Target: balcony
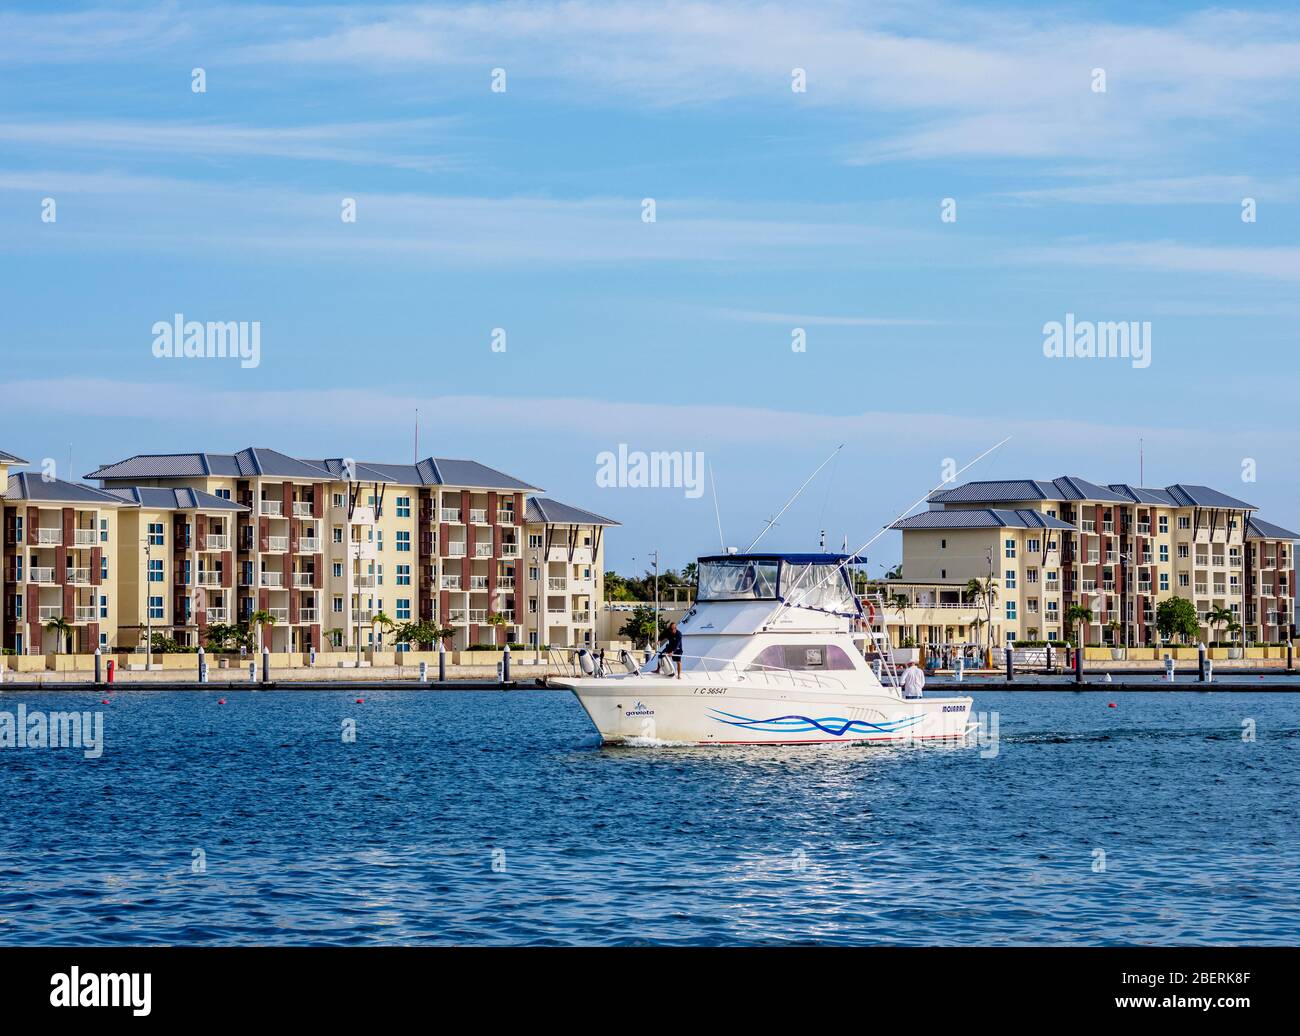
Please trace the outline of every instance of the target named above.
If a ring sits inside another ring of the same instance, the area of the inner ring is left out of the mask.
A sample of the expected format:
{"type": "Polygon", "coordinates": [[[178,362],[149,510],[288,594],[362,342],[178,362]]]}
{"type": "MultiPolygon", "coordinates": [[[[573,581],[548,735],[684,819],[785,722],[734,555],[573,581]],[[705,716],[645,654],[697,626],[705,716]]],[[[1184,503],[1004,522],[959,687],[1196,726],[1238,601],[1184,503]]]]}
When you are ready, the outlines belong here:
{"type": "Polygon", "coordinates": [[[62,530],[59,528],[37,528],[37,545],[61,545],[63,541],[62,538],[62,530]]]}
{"type": "Polygon", "coordinates": [[[97,609],[93,606],[76,606],[74,622],[83,623],[95,622],[97,615],[97,609]]]}
{"type": "Polygon", "coordinates": [[[1194,562],[1195,566],[1199,568],[1205,568],[1209,567],[1208,555],[1200,554],[1196,554],[1194,562]]]}
{"type": "Polygon", "coordinates": [[[273,500],[264,498],[259,501],[259,514],[270,516],[283,516],[283,502],[278,500],[273,500]]]}
{"type": "Polygon", "coordinates": [[[278,588],[283,586],[283,573],[271,571],[263,571],[261,574],[260,586],[278,588]]]}
{"type": "Polygon", "coordinates": [[[202,570],[197,573],[197,584],[201,586],[220,586],[222,581],[222,573],[208,570],[202,570]]]}
{"type": "Polygon", "coordinates": [[[1149,536],[1151,532],[1151,527],[1149,523],[1138,523],[1136,527],[1137,536],[1149,536]]]}
{"type": "Polygon", "coordinates": [[[483,624],[487,622],[487,613],[486,609],[470,609],[468,612],[468,622],[476,624],[483,624]]]}
{"type": "Polygon", "coordinates": [[[229,549],[230,537],[226,534],[207,534],[205,537],[205,544],[203,549],[206,551],[221,551],[229,549]]]}
{"type": "Polygon", "coordinates": [[[515,578],[512,576],[503,576],[498,577],[497,586],[498,589],[513,589],[515,586],[515,578]]]}
{"type": "Polygon", "coordinates": [[[487,576],[473,575],[470,578],[470,590],[474,591],[477,590],[485,591],[489,589],[489,580],[487,576]]]}
{"type": "Polygon", "coordinates": [[[87,568],[74,568],[68,567],[65,573],[65,585],[90,585],[90,570],[87,568]]]}
{"type": "Polygon", "coordinates": [[[224,623],[228,621],[228,609],[224,607],[208,607],[205,612],[208,623],[224,623]]]}
{"type": "Polygon", "coordinates": [[[351,613],[351,620],[353,623],[362,622],[370,622],[374,617],[376,613],[374,609],[370,608],[364,609],[353,609],[351,613]]]}
{"type": "Polygon", "coordinates": [[[497,522],[501,525],[515,525],[515,512],[511,509],[499,509],[497,513],[497,522]]]}
{"type": "Polygon", "coordinates": [[[300,608],[299,613],[299,622],[302,624],[312,624],[319,621],[318,614],[318,610],[314,608],[300,608]]]}
{"type": "Polygon", "coordinates": [[[289,541],[287,536],[269,536],[267,539],[267,548],[268,552],[283,552],[288,550],[289,541]]]}
{"type": "Polygon", "coordinates": [[[571,613],[571,622],[579,624],[589,624],[591,620],[591,615],[590,611],[575,611],[571,613]]]}
{"type": "Polygon", "coordinates": [[[567,583],[566,579],[562,577],[547,577],[547,590],[562,591],[566,589],[567,583]]]}
{"type": "Polygon", "coordinates": [[[34,583],[52,584],[55,582],[54,573],[54,568],[45,566],[37,567],[34,566],[28,569],[28,581],[34,583]]]}
{"type": "Polygon", "coordinates": [[[1148,581],[1149,582],[1138,582],[1137,591],[1140,594],[1150,594],[1152,591],[1152,583],[1148,581]]]}
{"type": "Polygon", "coordinates": [[[314,576],[312,573],[296,572],[293,575],[293,580],[292,584],[294,587],[311,589],[314,588],[314,576]]]}
{"type": "Polygon", "coordinates": [[[442,522],[453,523],[460,523],[461,519],[461,511],[457,508],[441,508],[440,513],[440,518],[442,522]]]}
{"type": "Polygon", "coordinates": [[[292,508],[295,517],[310,518],[314,517],[314,511],[313,504],[309,501],[293,501],[292,508]]]}
{"type": "Polygon", "coordinates": [[[1100,555],[1098,551],[1090,551],[1087,553],[1086,564],[1096,564],[1100,563],[1100,555]]]}
{"type": "Polygon", "coordinates": [[[461,576],[443,576],[441,582],[440,586],[442,590],[454,590],[458,591],[462,589],[461,576]]]}
{"type": "Polygon", "coordinates": [[[76,529],[74,532],[74,544],[77,546],[93,546],[99,542],[98,533],[93,529],[76,529]]]}
{"type": "Polygon", "coordinates": [[[451,557],[462,557],[466,555],[467,551],[467,545],[465,541],[450,541],[447,545],[446,556],[451,557]]]}
{"type": "Polygon", "coordinates": [[[1083,520],[1079,525],[1080,531],[1089,534],[1095,534],[1096,530],[1096,524],[1095,520],[1083,520]]]}
{"type": "Polygon", "coordinates": [[[462,609],[450,609],[448,615],[448,621],[453,624],[458,625],[463,625],[467,623],[466,611],[462,609]]]}
{"type": "Polygon", "coordinates": [[[519,557],[519,545],[516,543],[502,543],[501,557],[511,559],[519,557]]]}
{"type": "Polygon", "coordinates": [[[266,609],[273,618],[279,623],[287,622],[289,617],[289,609],[286,607],[273,607],[266,609]]]}
{"type": "Polygon", "coordinates": [[[299,541],[299,551],[303,553],[319,553],[322,549],[322,541],[316,537],[302,537],[299,541]]]}
{"type": "Polygon", "coordinates": [[[38,615],[41,622],[52,620],[64,617],[63,609],[61,605],[40,605],[38,608],[38,615]]]}
{"type": "Polygon", "coordinates": [[[475,524],[484,525],[488,524],[487,515],[487,510],[484,508],[471,508],[469,512],[471,524],[475,524]]]}

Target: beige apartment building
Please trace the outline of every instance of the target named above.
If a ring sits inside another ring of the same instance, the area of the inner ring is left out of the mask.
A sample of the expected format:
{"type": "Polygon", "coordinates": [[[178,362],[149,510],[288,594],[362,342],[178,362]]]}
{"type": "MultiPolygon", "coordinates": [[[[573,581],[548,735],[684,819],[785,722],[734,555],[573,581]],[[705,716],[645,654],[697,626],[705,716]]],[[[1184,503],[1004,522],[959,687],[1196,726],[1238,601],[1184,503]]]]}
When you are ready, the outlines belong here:
{"type": "Polygon", "coordinates": [[[394,647],[392,626],[423,619],[456,630],[449,647],[532,642],[539,632],[551,647],[590,644],[603,580],[603,530],[618,523],[556,501],[529,498],[535,486],[474,461],[430,457],[414,464],[362,462],[348,458],[300,459],[270,449],[250,448],[231,454],[143,454],[102,466],[87,475],[99,488],[20,475],[10,477],[5,505],[4,644],[13,651],[41,653],[43,624],[58,611],[77,618],[73,649],[137,649],[152,631],[191,647],[203,644],[208,624],[247,622],[256,611],[271,615],[262,640],[273,652],[394,647]],[[544,593],[524,570],[525,536],[537,544],[538,578],[546,580],[544,593]],[[527,600],[540,601],[542,626],[529,622],[527,600]]]}
{"type": "Polygon", "coordinates": [[[1255,506],[1205,486],[1175,485],[1157,489],[1117,484],[1102,486],[1073,476],[1053,479],[973,482],[934,494],[929,510],[894,524],[903,532],[902,578],[881,584],[887,597],[904,599],[885,616],[896,640],[911,637],[919,644],[985,641],[988,631],[971,628],[988,613],[965,592],[969,579],[991,580],[997,594],[992,616],[993,643],[1074,638],[1065,618],[1071,604],[1084,604],[1094,615],[1083,636],[1086,643],[1156,644],[1155,610],[1160,601],[1179,595],[1195,603],[1205,640],[1227,636],[1210,626],[1209,613],[1222,607],[1233,614],[1247,642],[1273,643],[1290,637],[1294,627],[1294,533],[1254,517],[1255,506]]]}
{"type": "Polygon", "coordinates": [[[596,647],[598,612],[604,593],[604,531],[621,523],[547,498],[533,497],[527,502],[525,598],[528,610],[526,641],[530,646],[596,647]]]}

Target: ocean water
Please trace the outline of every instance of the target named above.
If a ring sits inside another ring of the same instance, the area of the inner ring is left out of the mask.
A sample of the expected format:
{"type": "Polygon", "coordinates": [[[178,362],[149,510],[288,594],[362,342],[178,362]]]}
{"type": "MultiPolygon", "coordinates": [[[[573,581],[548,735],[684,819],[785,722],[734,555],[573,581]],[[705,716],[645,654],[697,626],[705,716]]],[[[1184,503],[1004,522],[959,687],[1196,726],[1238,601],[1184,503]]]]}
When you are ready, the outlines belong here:
{"type": "Polygon", "coordinates": [[[96,760],[75,749],[0,748],[0,944],[673,944],[1294,944],[1300,935],[1300,700],[1290,694],[1161,692],[1117,695],[1112,709],[1105,694],[977,692],[976,709],[998,716],[998,749],[858,746],[706,749],[601,747],[575,699],[557,692],[366,692],[246,692],[176,692],[122,691],[100,706],[98,694],[6,691],[0,710],[99,710],[105,715],[105,749],[96,760]]]}

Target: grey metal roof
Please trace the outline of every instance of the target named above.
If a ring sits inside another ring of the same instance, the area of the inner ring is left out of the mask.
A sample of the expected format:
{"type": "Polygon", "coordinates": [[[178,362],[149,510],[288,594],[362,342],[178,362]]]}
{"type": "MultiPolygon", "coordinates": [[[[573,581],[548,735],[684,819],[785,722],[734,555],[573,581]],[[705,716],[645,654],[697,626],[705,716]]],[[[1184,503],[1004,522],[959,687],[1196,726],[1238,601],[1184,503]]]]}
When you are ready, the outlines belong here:
{"type": "Polygon", "coordinates": [[[1144,487],[1137,487],[1126,484],[1111,484],[1110,488],[1132,502],[1167,507],[1175,507],[1180,506],[1167,490],[1144,487]]]}
{"type": "Polygon", "coordinates": [[[1062,476],[1052,480],[1037,480],[1031,479],[972,482],[933,494],[931,500],[935,502],[1010,502],[1034,500],[1061,500],[1066,501],[1089,500],[1127,502],[1127,498],[1111,489],[1074,476],[1062,476]]]}
{"type": "Polygon", "coordinates": [[[1217,508],[1249,510],[1256,510],[1255,506],[1206,486],[1194,485],[1177,484],[1166,487],[1166,492],[1182,506],[1195,506],[1217,508]]]}
{"type": "Polygon", "coordinates": [[[932,529],[1028,528],[1072,530],[1074,526],[1031,509],[987,509],[930,510],[896,522],[889,528],[904,530],[932,529]]]}
{"type": "Polygon", "coordinates": [[[585,510],[547,498],[531,497],[526,504],[526,522],[537,524],[618,526],[622,523],[585,510]]]}
{"type": "Polygon", "coordinates": [[[155,509],[247,511],[247,507],[234,501],[201,491],[186,488],[146,487],[112,488],[104,491],[126,503],[155,509]]]}
{"type": "Polygon", "coordinates": [[[1289,540],[1300,540],[1300,535],[1284,528],[1251,516],[1247,521],[1246,537],[1254,539],[1289,540]]]}
{"type": "MultiPolygon", "coordinates": [[[[249,448],[232,454],[190,453],[164,455],[144,454],[103,466],[83,477],[115,482],[194,477],[274,477],[322,480],[341,480],[345,478],[343,458],[303,460],[266,448],[249,448]]],[[[354,461],[354,472],[359,480],[430,486],[445,485],[460,487],[531,492],[539,489],[520,479],[475,461],[430,457],[413,464],[394,464],[354,461]]]]}
{"type": "Polygon", "coordinates": [[[19,464],[26,464],[30,462],[4,450],[0,450],[0,464],[10,465],[19,464]]]}
{"type": "Polygon", "coordinates": [[[113,495],[83,483],[74,483],[56,479],[47,481],[40,476],[25,472],[19,472],[9,477],[5,498],[6,502],[17,500],[58,503],[85,503],[97,506],[118,506],[123,502],[113,495]]]}

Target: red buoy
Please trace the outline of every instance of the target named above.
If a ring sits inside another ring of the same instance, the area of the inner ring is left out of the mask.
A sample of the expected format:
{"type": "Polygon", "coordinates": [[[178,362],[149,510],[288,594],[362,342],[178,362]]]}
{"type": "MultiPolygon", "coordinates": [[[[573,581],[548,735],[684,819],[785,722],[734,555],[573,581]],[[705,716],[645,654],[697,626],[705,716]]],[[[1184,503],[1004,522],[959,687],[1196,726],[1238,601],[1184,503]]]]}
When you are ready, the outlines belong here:
{"type": "Polygon", "coordinates": [[[361,704],[365,702],[363,698],[357,698],[356,701],[357,704],[361,704]]]}
{"type": "Polygon", "coordinates": [[[219,705],[224,705],[226,704],[226,700],[224,699],[219,699],[218,702],[219,705]]]}
{"type": "Polygon", "coordinates": [[[101,704],[105,705],[109,704],[109,700],[107,699],[101,699],[101,704]]]}
{"type": "Polygon", "coordinates": [[[1116,708],[1117,706],[1116,702],[1112,702],[1108,704],[1109,709],[1110,708],[1116,708]]]}

